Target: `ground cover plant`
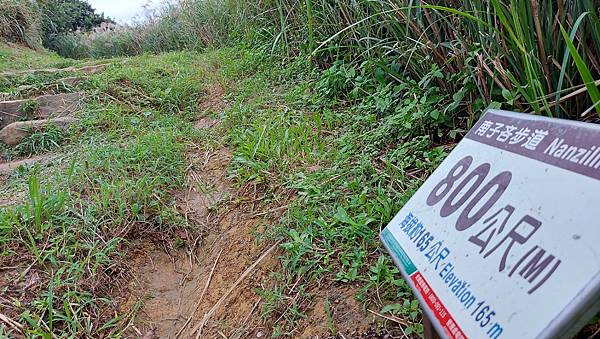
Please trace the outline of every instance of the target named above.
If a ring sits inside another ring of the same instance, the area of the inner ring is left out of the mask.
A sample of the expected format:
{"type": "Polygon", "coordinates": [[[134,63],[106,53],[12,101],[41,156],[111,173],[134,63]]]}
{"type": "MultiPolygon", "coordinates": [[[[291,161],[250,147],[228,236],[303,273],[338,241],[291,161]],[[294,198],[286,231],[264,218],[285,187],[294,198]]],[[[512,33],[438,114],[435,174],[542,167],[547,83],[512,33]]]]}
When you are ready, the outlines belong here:
{"type": "MultiPolygon", "coordinates": [[[[310,292],[296,299],[294,307],[285,307],[292,296],[285,293],[298,285],[307,290],[316,284],[325,286],[349,284],[361,286],[356,296],[366,307],[406,319],[411,324],[404,330],[407,335],[421,334],[420,312],[410,290],[378,243],[378,234],[429,173],[442,161],[450,146],[435,143],[438,134],[428,135],[429,125],[436,126],[436,122],[428,112],[451,98],[438,97],[436,104],[417,106],[431,89],[425,83],[408,90],[399,87],[393,92],[381,87],[382,97],[391,93],[398,98],[399,106],[382,118],[376,101],[371,98],[358,100],[352,108],[340,108],[331,98],[339,73],[328,72],[316,78],[309,74],[299,76],[309,60],[301,60],[281,73],[260,68],[253,77],[241,83],[231,111],[225,116],[231,141],[237,147],[231,169],[243,181],[269,182],[268,189],[274,192],[282,184],[298,196],[288,207],[288,212],[276,227],[277,236],[284,236],[283,275],[274,288],[261,291],[270,301],[263,315],[281,319],[272,333],[276,337],[289,333],[302,322],[307,308],[303,298],[310,300],[310,292]],[[267,82],[285,89],[271,94],[262,91],[267,82]],[[265,110],[265,102],[272,102],[265,110]],[[308,90],[316,85],[316,91],[308,90]],[[271,107],[278,107],[274,113],[271,107]]],[[[221,70],[226,75],[257,71],[239,70],[239,64],[224,60],[221,70]]],[[[333,327],[329,335],[336,335],[333,327]]]]}

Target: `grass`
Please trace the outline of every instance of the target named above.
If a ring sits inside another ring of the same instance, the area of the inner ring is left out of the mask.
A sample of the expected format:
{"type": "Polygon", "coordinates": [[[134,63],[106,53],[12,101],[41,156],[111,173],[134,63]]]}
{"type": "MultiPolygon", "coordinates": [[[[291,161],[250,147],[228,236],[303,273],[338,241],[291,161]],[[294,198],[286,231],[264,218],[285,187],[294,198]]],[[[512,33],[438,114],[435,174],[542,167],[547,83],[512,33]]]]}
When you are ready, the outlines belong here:
{"type": "MultiPolygon", "coordinates": [[[[0,72],[17,71],[23,71],[31,69],[63,68],[79,64],[82,62],[63,58],[53,52],[45,50],[36,51],[17,44],[0,41],[0,72]]],[[[17,87],[21,85],[37,85],[37,87],[43,88],[45,84],[56,80],[65,76],[65,72],[59,72],[55,73],[27,73],[3,76],[0,77],[0,92],[7,93],[13,96],[17,96],[20,94],[17,87]]],[[[35,107],[28,107],[34,110],[35,107]]]]}
{"type": "MultiPolygon", "coordinates": [[[[76,336],[121,335],[133,313],[115,313],[118,304],[112,298],[118,291],[119,282],[129,276],[122,263],[129,250],[131,240],[152,239],[172,247],[186,246],[175,232],[183,227],[194,233],[195,228],[185,222],[171,202],[170,192],[184,184],[186,152],[211,138],[213,142],[224,142],[234,153],[229,173],[241,185],[252,183],[261,189],[267,203],[286,206],[286,213],[257,240],[276,238],[282,240],[282,269],[274,275],[273,284],[255,291],[263,299],[262,316],[277,323],[272,330],[272,337],[292,337],[318,302],[325,302],[327,328],[331,334],[339,332],[330,304],[316,297],[315,292],[343,286],[351,287],[364,308],[403,319],[410,324],[402,330],[409,336],[420,336],[423,331],[419,307],[414,295],[377,240],[380,231],[454,146],[448,135],[464,133],[452,127],[447,115],[458,107],[456,96],[445,93],[437,80],[458,81],[433,66],[423,79],[404,78],[401,84],[380,75],[378,61],[358,67],[340,61],[321,74],[309,70],[309,57],[287,64],[254,49],[224,48],[200,55],[188,51],[139,56],[114,65],[80,85],[88,100],[80,122],[71,128],[57,150],[70,155],[60,167],[22,169],[8,187],[25,187],[30,197],[20,205],[0,212],[0,241],[3,249],[2,266],[17,267],[15,282],[21,285],[37,273],[37,288],[18,297],[11,288],[5,292],[12,304],[2,304],[11,317],[26,325],[27,336],[61,333],[76,336]],[[191,127],[208,80],[213,78],[203,65],[218,65],[218,80],[230,88],[229,107],[223,118],[224,139],[202,135],[191,127]],[[364,81],[370,77],[379,78],[376,82],[364,81]]],[[[382,335],[394,328],[382,323],[374,328],[382,335]]]]}
{"type": "MultiPolygon", "coordinates": [[[[285,0],[268,2],[202,0],[185,2],[179,5],[164,5],[143,23],[102,34],[67,34],[53,40],[52,48],[64,56],[76,58],[122,56],[183,50],[200,50],[208,47],[244,43],[282,58],[305,56],[310,59],[310,65],[324,71],[337,61],[357,67],[374,61],[378,62],[379,76],[402,82],[402,78],[423,79],[435,67],[445,74],[465,77],[463,82],[452,81],[447,78],[435,80],[443,91],[460,96],[460,109],[451,117],[456,127],[466,127],[485,107],[502,104],[513,110],[586,121],[598,118],[588,114],[596,108],[599,97],[595,80],[600,74],[598,59],[600,40],[600,20],[594,0],[545,2],[528,0],[493,1],[440,1],[433,5],[420,1],[405,0],[340,2],[334,3],[313,0],[301,2],[285,0]]],[[[9,36],[35,37],[36,8],[20,0],[5,0],[0,4],[6,13],[17,11],[23,18],[17,21],[30,28],[25,29],[5,18],[6,27],[13,28],[9,36]]]]}
{"type": "Polygon", "coordinates": [[[75,62],[75,61],[62,58],[54,52],[45,50],[36,51],[14,43],[2,42],[0,44],[0,72],[7,71],[42,68],[65,67],[69,66],[75,62]]]}
{"type": "Polygon", "coordinates": [[[64,140],[64,136],[65,132],[60,128],[50,124],[43,129],[32,133],[19,143],[14,149],[16,155],[21,156],[32,156],[30,155],[45,153],[57,149],[64,140]]]}
{"type": "Polygon", "coordinates": [[[371,1],[341,2],[333,3],[313,0],[300,2],[286,0],[271,2],[230,1],[225,3],[210,1],[190,1],[180,6],[166,6],[145,23],[115,33],[97,36],[77,35],[65,37],[65,48],[57,47],[58,52],[72,57],[123,55],[186,49],[193,50],[242,42],[283,59],[303,56],[310,59],[310,66],[325,70],[338,61],[359,68],[374,61],[378,62],[378,75],[402,83],[403,78],[423,79],[435,65],[443,74],[465,78],[459,83],[447,77],[435,80],[444,92],[460,96],[460,109],[451,118],[456,127],[467,127],[487,106],[503,104],[508,109],[563,118],[593,120],[598,118],[586,113],[593,110],[599,100],[594,80],[600,76],[597,47],[600,43],[600,20],[593,0],[570,2],[558,1],[544,2],[527,0],[493,1],[440,1],[433,5],[420,1],[395,0],[375,2],[371,1]]]}
{"type": "MultiPolygon", "coordinates": [[[[330,97],[344,94],[339,85],[349,76],[352,87],[357,74],[346,69],[325,74],[319,78],[305,72],[308,59],[285,66],[254,52],[222,52],[211,55],[219,60],[221,74],[229,81],[240,78],[240,74],[254,74],[238,82],[232,106],[224,118],[229,142],[235,149],[231,170],[238,180],[263,185],[266,195],[279,202],[286,194],[281,191],[294,193],[295,199],[287,205],[287,212],[277,227],[274,236],[284,238],[283,272],[274,288],[259,292],[267,301],[263,314],[270,319],[278,319],[274,336],[289,334],[300,323],[311,306],[311,293],[303,292],[299,298],[286,293],[309,290],[314,286],[327,286],[334,284],[361,286],[357,296],[367,307],[408,319],[416,324],[408,329],[408,333],[422,333],[418,306],[408,287],[377,241],[378,234],[421,183],[424,177],[438,165],[447,153],[447,148],[436,144],[437,134],[430,135],[427,128],[420,125],[424,120],[435,126],[436,122],[427,112],[428,106],[417,107],[417,103],[427,103],[427,96],[437,92],[424,83],[408,91],[404,88],[395,89],[398,100],[384,105],[371,97],[357,100],[351,108],[341,108],[330,97]],[[285,307],[289,300],[296,300],[293,307],[285,307]]],[[[380,88],[382,98],[394,90],[384,86],[380,88]]]]}
{"type": "MultiPolygon", "coordinates": [[[[14,208],[3,210],[0,216],[0,241],[4,247],[3,265],[27,263],[31,272],[37,272],[41,283],[49,287],[45,289],[39,286],[24,298],[12,299],[16,302],[3,308],[18,315],[18,319],[28,325],[27,336],[44,336],[59,332],[64,334],[93,336],[111,329],[115,325],[106,327],[114,317],[105,311],[113,304],[102,295],[108,295],[110,283],[126,273],[117,264],[123,244],[131,233],[152,233],[152,229],[146,229],[143,225],[151,224],[163,231],[169,231],[169,222],[162,220],[169,212],[154,196],[161,196],[161,190],[166,190],[181,182],[182,161],[180,146],[174,143],[173,135],[151,134],[138,137],[126,150],[109,146],[82,150],[86,164],[80,164],[74,159],[64,172],[54,178],[64,183],[64,187],[53,187],[48,183],[41,185],[36,169],[30,176],[29,183],[30,201],[14,208]]],[[[15,282],[30,276],[23,273],[15,282]]],[[[14,297],[12,292],[6,291],[6,297],[14,297]]]]}
{"type": "MultiPolygon", "coordinates": [[[[371,87],[360,80],[361,72],[342,62],[322,74],[306,72],[310,59],[300,59],[290,64],[279,62],[254,51],[223,49],[208,55],[220,65],[219,71],[225,82],[233,82],[234,92],[231,107],[225,114],[225,129],[229,146],[235,149],[230,171],[240,183],[250,182],[261,186],[266,200],[277,205],[285,204],[286,212],[275,224],[275,229],[259,237],[283,239],[282,270],[274,275],[274,285],[255,291],[264,301],[262,316],[275,323],[271,337],[294,337],[318,302],[324,302],[327,329],[334,336],[338,331],[328,299],[321,300],[316,296],[336,288],[355,287],[355,297],[367,309],[402,319],[408,323],[403,329],[406,336],[417,337],[423,334],[420,307],[411,290],[378,241],[378,234],[452,149],[453,145],[446,134],[463,132],[450,129],[444,114],[458,100],[452,95],[442,93],[435,80],[445,76],[434,67],[421,81],[406,79],[402,86],[383,82],[371,87]],[[357,90],[374,91],[372,96],[353,96],[357,90]]],[[[394,327],[381,324],[374,327],[381,336],[394,327]]],[[[597,325],[597,319],[591,322],[590,329],[597,325]]]]}
{"type": "MultiPolygon", "coordinates": [[[[122,261],[130,246],[129,240],[150,239],[168,247],[188,246],[174,235],[176,230],[186,228],[192,233],[197,232],[179,215],[170,198],[170,192],[183,185],[186,163],[185,152],[202,138],[193,128],[189,119],[196,114],[199,99],[204,91],[203,69],[191,66],[198,63],[198,57],[189,53],[172,53],[158,57],[144,56],[131,59],[126,67],[115,65],[102,74],[93,76],[80,86],[90,97],[78,122],[64,135],[50,128],[33,134],[13,150],[20,155],[51,151],[63,153],[61,160],[42,168],[22,168],[7,184],[5,190],[27,190],[28,198],[20,203],[0,211],[0,267],[13,267],[4,277],[10,277],[10,283],[2,285],[2,313],[24,325],[23,334],[28,337],[71,336],[120,336],[131,314],[118,314],[118,300],[113,299],[129,274],[122,261]],[[21,292],[25,284],[31,285],[21,292]]],[[[12,329],[2,327],[3,335],[11,335],[12,329]]]]}
{"type": "Polygon", "coordinates": [[[40,25],[41,21],[37,4],[26,0],[0,0],[0,40],[24,44],[32,48],[41,48],[41,43],[40,25]]]}
{"type": "MultiPolygon", "coordinates": [[[[170,192],[183,184],[186,165],[185,152],[208,138],[193,129],[190,122],[196,115],[206,81],[212,77],[200,65],[219,65],[219,80],[236,88],[224,120],[225,142],[235,151],[229,172],[240,184],[251,182],[262,186],[269,202],[283,202],[290,194],[296,198],[286,202],[289,210],[277,226],[260,237],[283,239],[283,268],[273,285],[256,292],[264,298],[263,316],[279,320],[273,336],[284,336],[302,323],[313,302],[312,286],[340,284],[360,286],[356,296],[367,307],[409,319],[414,323],[408,331],[422,333],[413,295],[377,241],[378,232],[422,181],[412,178],[424,176],[442,160],[446,150],[435,145],[436,133],[430,134],[421,121],[437,126],[431,115],[417,109],[412,97],[428,111],[426,95],[440,96],[425,83],[411,85],[409,89],[377,85],[381,99],[393,93],[394,100],[389,102],[371,98],[346,97],[345,89],[363,85],[347,64],[321,76],[307,70],[308,58],[286,66],[256,50],[233,48],[216,50],[204,55],[187,52],[140,56],[115,65],[79,85],[88,98],[79,122],[59,137],[46,130],[33,135],[17,148],[27,153],[52,150],[68,155],[48,168],[23,168],[8,184],[7,189],[27,189],[29,198],[16,206],[0,211],[1,266],[15,267],[12,285],[3,292],[11,303],[2,302],[7,315],[25,325],[26,336],[47,336],[54,333],[76,336],[120,335],[132,314],[115,313],[118,304],[110,297],[118,293],[119,282],[129,275],[121,263],[133,239],[152,239],[173,247],[184,246],[175,234],[179,228],[195,229],[181,218],[171,202],[170,192]],[[35,275],[34,288],[19,296],[13,288],[32,280],[35,275]],[[297,300],[288,308],[290,288],[296,281],[297,300]],[[338,106],[336,97],[354,101],[352,108],[338,106]],[[413,177],[397,177],[409,171],[413,177]]],[[[332,319],[329,330],[338,331],[332,319]]]]}

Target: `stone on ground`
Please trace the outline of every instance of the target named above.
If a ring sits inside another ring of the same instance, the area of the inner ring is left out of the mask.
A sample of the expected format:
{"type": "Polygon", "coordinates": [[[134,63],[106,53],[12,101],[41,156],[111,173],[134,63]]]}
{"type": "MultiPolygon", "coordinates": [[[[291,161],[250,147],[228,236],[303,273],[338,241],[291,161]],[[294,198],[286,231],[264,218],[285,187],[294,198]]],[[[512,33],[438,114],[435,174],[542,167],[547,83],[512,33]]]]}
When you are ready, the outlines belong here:
{"type": "Polygon", "coordinates": [[[45,95],[32,99],[4,101],[0,103],[0,129],[12,123],[30,118],[37,119],[55,118],[68,116],[76,112],[80,107],[81,97],[81,93],[61,93],[63,94],[45,95]]]}
{"type": "Polygon", "coordinates": [[[60,117],[55,119],[51,119],[27,121],[22,121],[14,122],[4,127],[0,132],[0,141],[6,144],[13,146],[18,145],[22,140],[30,135],[34,132],[42,129],[50,124],[62,129],[66,130],[72,122],[76,121],[78,119],[71,117],[60,117]]]}
{"type": "Polygon", "coordinates": [[[96,74],[101,72],[106,68],[108,64],[98,64],[100,65],[95,65],[87,66],[76,68],[73,70],[76,72],[80,72],[86,74],[96,74]]]}
{"type": "MultiPolygon", "coordinates": [[[[47,163],[60,157],[65,154],[44,154],[28,158],[12,161],[13,162],[0,163],[0,183],[2,183],[2,177],[8,176],[21,166],[31,166],[35,164],[42,164],[47,163]]],[[[2,205],[0,203],[0,208],[2,205]]]]}
{"type": "Polygon", "coordinates": [[[63,72],[78,72],[86,74],[96,74],[104,70],[109,64],[100,64],[96,65],[90,65],[78,67],[73,66],[64,68],[57,68],[35,69],[24,70],[12,71],[0,72],[0,76],[7,77],[24,75],[29,74],[35,74],[33,75],[42,74],[49,74],[63,72]]]}

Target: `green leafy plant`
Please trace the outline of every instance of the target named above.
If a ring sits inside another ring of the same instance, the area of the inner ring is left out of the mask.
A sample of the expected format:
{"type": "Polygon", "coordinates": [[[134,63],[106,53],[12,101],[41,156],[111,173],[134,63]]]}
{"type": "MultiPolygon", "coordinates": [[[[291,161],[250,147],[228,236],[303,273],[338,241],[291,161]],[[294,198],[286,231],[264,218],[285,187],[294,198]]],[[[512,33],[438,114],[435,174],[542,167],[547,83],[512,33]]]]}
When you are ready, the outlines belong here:
{"type": "Polygon", "coordinates": [[[324,302],[324,306],[326,315],[327,323],[328,328],[332,336],[336,337],[337,335],[337,330],[334,323],[332,315],[332,307],[328,297],[326,298],[324,302]]]}
{"type": "MultiPolygon", "coordinates": [[[[570,37],[561,25],[561,32],[567,44],[568,49],[584,82],[585,87],[587,88],[588,92],[593,104],[590,108],[591,109],[595,108],[600,117],[600,92],[598,89],[591,72],[577,50],[570,37]]],[[[584,13],[583,16],[588,13],[584,13]]]]}
{"type": "Polygon", "coordinates": [[[15,153],[19,155],[30,155],[43,153],[54,150],[60,147],[64,140],[66,135],[64,130],[54,125],[50,124],[41,129],[33,132],[22,140],[15,148],[15,153]]]}
{"type": "Polygon", "coordinates": [[[21,103],[20,110],[23,114],[20,119],[28,120],[31,116],[32,117],[35,112],[39,109],[39,104],[36,100],[30,99],[28,99],[21,103]]]}

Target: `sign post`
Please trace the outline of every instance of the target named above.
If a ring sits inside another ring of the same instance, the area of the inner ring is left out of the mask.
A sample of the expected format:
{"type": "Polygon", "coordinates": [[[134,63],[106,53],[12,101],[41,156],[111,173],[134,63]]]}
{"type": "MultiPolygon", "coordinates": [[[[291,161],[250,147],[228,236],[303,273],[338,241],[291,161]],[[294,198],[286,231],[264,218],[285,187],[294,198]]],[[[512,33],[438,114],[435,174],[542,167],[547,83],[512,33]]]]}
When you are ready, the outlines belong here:
{"type": "Polygon", "coordinates": [[[425,315],[441,337],[448,338],[547,338],[572,336],[600,310],[600,125],[596,125],[495,110],[489,110],[477,123],[381,233],[380,238],[420,301],[425,315]]]}
{"type": "Polygon", "coordinates": [[[440,338],[435,329],[433,324],[426,314],[424,314],[423,317],[423,327],[424,335],[425,339],[438,339],[440,338]]]}

